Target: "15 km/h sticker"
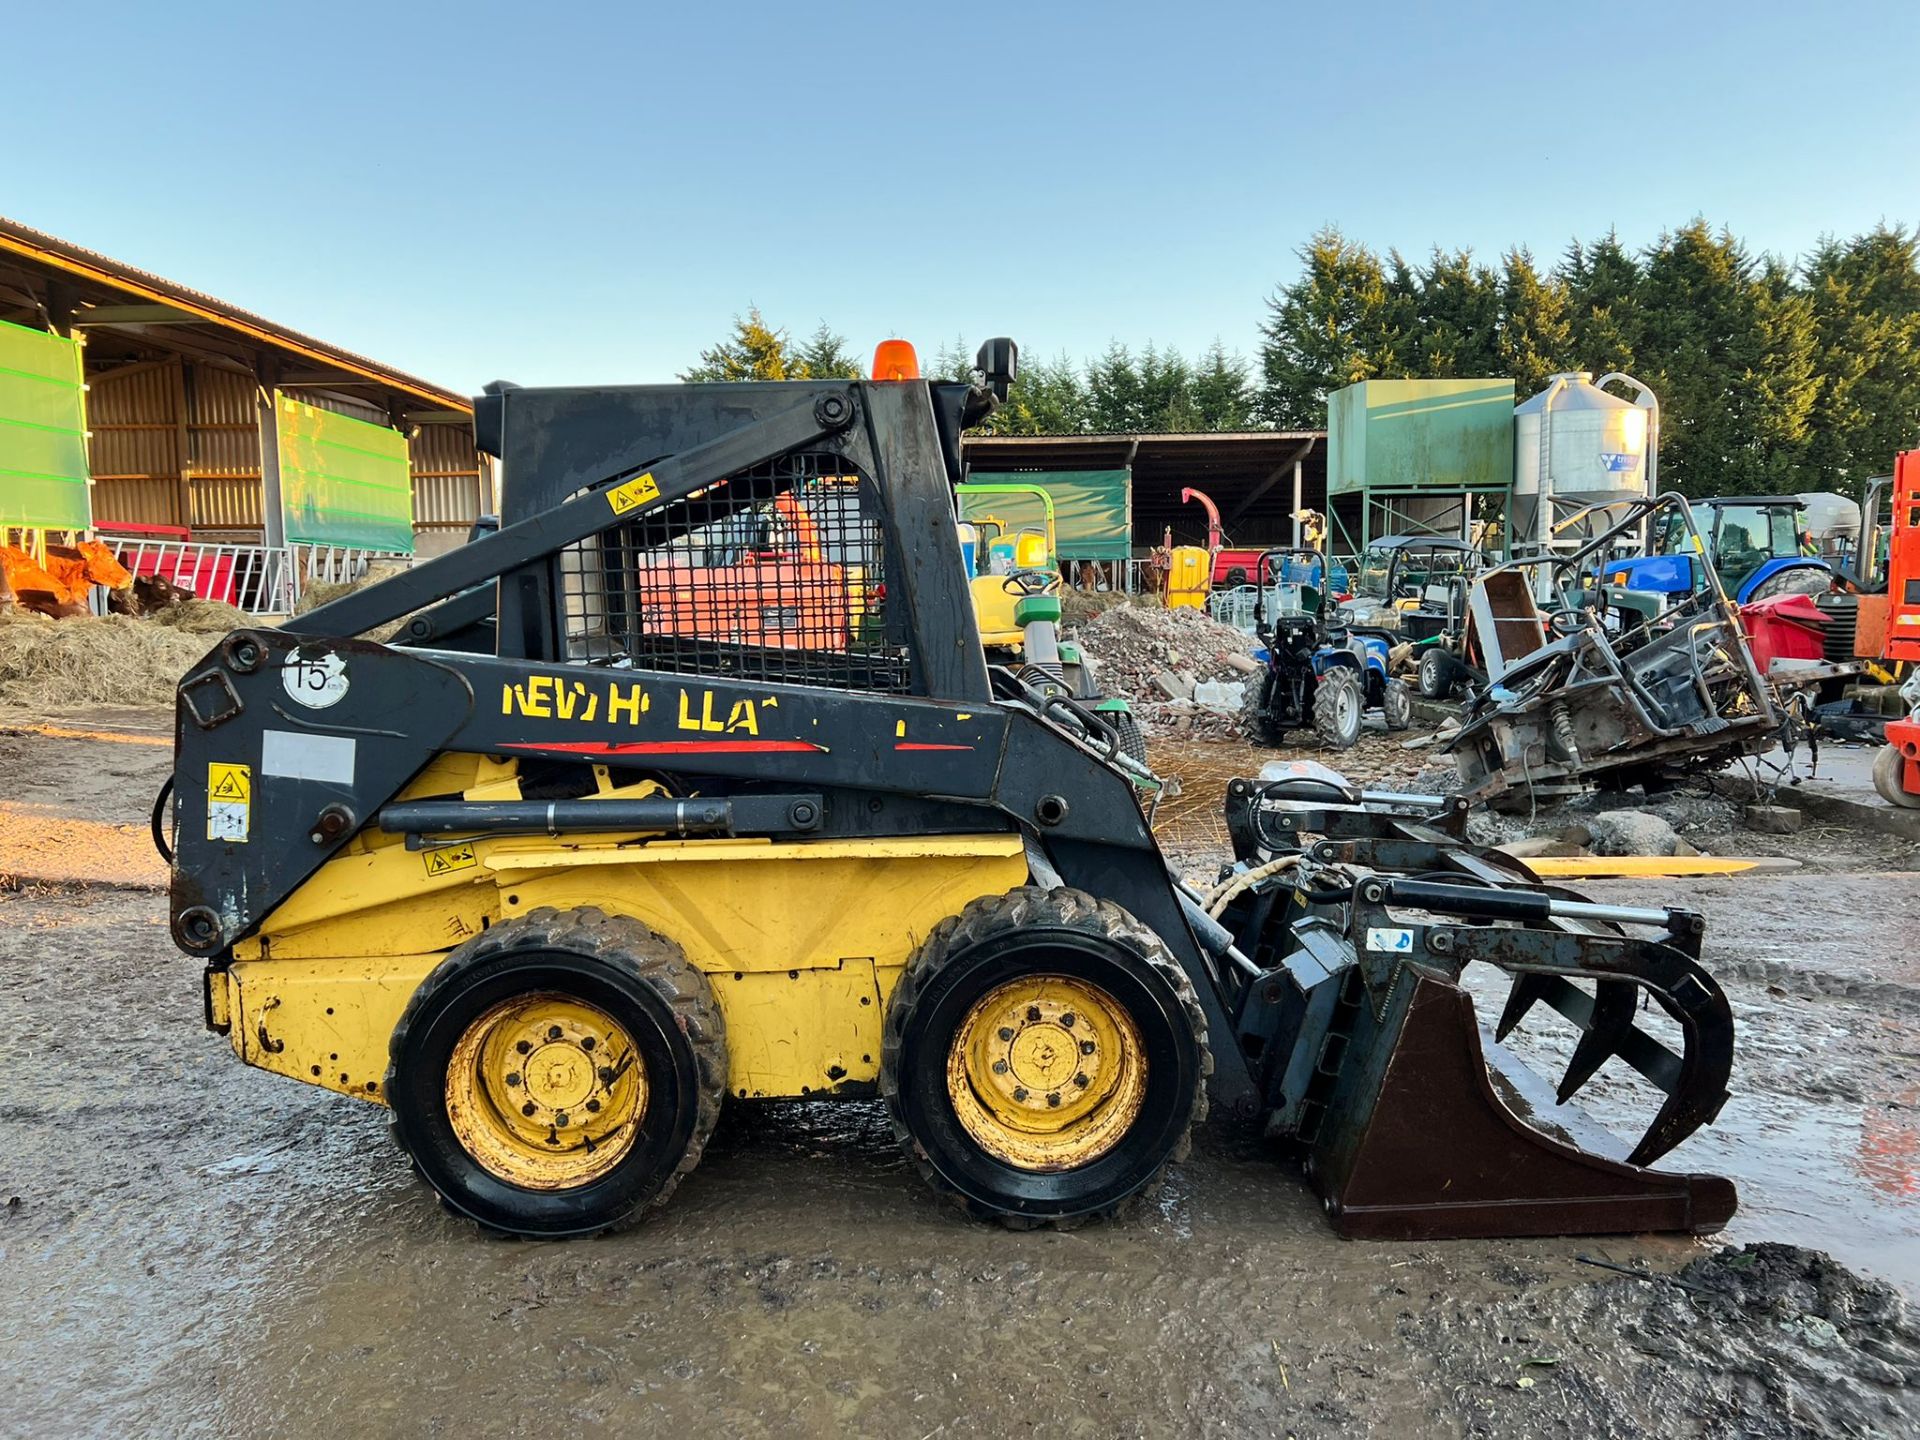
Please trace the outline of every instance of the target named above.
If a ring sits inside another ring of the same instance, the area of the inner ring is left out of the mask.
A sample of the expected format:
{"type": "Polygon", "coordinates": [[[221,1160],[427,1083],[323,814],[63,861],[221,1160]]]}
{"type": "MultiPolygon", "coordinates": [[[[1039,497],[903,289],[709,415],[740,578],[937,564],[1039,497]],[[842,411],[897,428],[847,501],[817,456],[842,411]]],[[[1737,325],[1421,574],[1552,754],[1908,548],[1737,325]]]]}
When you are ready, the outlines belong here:
{"type": "Polygon", "coordinates": [[[249,765],[230,763],[210,763],[208,767],[207,840],[246,844],[249,838],[251,798],[251,774],[249,765]]]}
{"type": "Polygon", "coordinates": [[[282,668],[283,685],[289,697],[297,703],[310,709],[323,709],[334,705],[348,693],[349,683],[344,657],[328,651],[312,656],[296,650],[286,658],[282,668]]]}

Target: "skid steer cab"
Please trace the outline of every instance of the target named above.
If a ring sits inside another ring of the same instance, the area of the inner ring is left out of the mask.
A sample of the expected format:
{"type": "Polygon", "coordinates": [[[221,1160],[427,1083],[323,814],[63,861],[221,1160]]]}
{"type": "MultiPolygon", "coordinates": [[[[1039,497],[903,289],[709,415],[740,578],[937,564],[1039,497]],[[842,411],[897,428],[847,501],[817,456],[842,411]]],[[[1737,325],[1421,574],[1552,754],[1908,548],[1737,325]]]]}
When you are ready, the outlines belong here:
{"type": "Polygon", "coordinates": [[[393,1136],[447,1207],[493,1231],[556,1238],[620,1227],[662,1203],[699,1160],[723,1105],[777,1097],[880,1098],[900,1145],[927,1182],[974,1214],[1024,1226],[1106,1217],[1150,1189],[1182,1154],[1211,1099],[1303,1152],[1343,1231],[1386,1235],[1715,1228],[1732,1209],[1724,1181],[1644,1169],[1718,1109],[1732,1049],[1726,1003],[1699,962],[1697,916],[1588,907],[1537,887],[1520,863],[1465,846],[1453,800],[1360,794],[1335,778],[1236,782],[1226,801],[1237,854],[1209,895],[1171,876],[1142,807],[1152,778],[1112,724],[1061,684],[1048,595],[1023,595],[1021,667],[990,666],[975,623],[954,509],[962,432],[990,414],[1016,373],[1012,342],[992,341],[970,383],[929,382],[891,345],[875,380],[554,390],[494,386],[475,405],[479,444],[505,463],[498,530],[287,623],[227,635],[180,682],[177,710],[170,913],[175,942],[205,963],[207,1021],[247,1064],[391,1108],[393,1136]],[[1471,961],[1518,980],[1504,1024],[1557,1011],[1581,1032],[1571,1084],[1616,1059],[1651,1077],[1659,1114],[1626,1161],[1587,1155],[1534,1129],[1494,1095],[1459,974],[1471,961]],[[1644,999],[1676,1022],[1660,1039],[1635,1024],[1644,999]]]}

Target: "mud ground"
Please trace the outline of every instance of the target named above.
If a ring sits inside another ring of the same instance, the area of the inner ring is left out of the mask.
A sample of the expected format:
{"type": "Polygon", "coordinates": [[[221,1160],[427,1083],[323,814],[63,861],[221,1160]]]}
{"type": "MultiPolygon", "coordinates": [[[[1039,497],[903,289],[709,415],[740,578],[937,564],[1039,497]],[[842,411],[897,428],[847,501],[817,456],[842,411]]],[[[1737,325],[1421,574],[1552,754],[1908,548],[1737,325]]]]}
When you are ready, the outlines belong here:
{"type": "MultiPolygon", "coordinates": [[[[200,1023],[197,969],[166,938],[157,868],[136,854],[166,751],[164,716],[74,716],[52,732],[0,732],[0,1427],[6,1434],[453,1435],[546,1432],[849,1435],[1914,1435],[1920,1426],[1920,1032],[1920,896],[1912,854],[1887,838],[1818,833],[1775,843],[1800,850],[1800,872],[1699,881],[1590,883],[1596,897],[1693,904],[1709,916],[1709,953],[1741,1024],[1733,1102],[1666,1163],[1733,1174],[1744,1206],[1725,1242],[1782,1241],[1829,1251],[1848,1269],[1794,1249],[1657,1239],[1369,1244],[1336,1240],[1291,1166],[1231,1122],[1213,1121],[1153,1205],[1113,1226],[1019,1235],[967,1223],[929,1193],[895,1152],[875,1106],[808,1103],[731,1107],[700,1167],[661,1214],[625,1235],[565,1245],[487,1241],[441,1213],[411,1181],[375,1107],[246,1069],[200,1023]],[[1631,1278],[1581,1262],[1582,1255],[1643,1272],[1631,1278]]],[[[1209,864],[1207,775],[1227,757],[1166,754],[1194,798],[1183,860],[1209,864]]],[[[1596,1108],[1645,1099],[1603,1071],[1596,1108]]],[[[1418,762],[1381,748],[1396,781],[1418,762]]]]}

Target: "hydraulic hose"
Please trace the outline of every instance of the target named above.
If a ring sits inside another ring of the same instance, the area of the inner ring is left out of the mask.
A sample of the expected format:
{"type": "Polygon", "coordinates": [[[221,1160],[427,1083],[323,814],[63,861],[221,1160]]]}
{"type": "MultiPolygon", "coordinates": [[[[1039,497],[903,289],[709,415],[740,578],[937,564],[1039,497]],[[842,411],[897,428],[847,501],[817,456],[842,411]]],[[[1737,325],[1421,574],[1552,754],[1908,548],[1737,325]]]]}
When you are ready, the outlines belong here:
{"type": "Polygon", "coordinates": [[[1205,909],[1209,917],[1217,920],[1231,902],[1242,892],[1263,880],[1286,871],[1298,865],[1301,856],[1294,854],[1281,857],[1253,869],[1235,875],[1213,889],[1205,899],[1205,909]]]}
{"type": "Polygon", "coordinates": [[[166,840],[164,819],[166,806],[174,787],[173,777],[169,776],[162,785],[152,809],[150,820],[150,833],[156,850],[165,862],[171,866],[174,858],[174,852],[166,840]]]}

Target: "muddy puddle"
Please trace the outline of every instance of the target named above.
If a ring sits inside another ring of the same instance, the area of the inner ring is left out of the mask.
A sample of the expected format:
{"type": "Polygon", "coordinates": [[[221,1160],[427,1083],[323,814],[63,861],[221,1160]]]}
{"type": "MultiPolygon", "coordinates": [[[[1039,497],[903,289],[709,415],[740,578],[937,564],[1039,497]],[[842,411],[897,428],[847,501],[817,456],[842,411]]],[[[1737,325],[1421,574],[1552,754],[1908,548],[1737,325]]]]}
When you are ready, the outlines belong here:
{"type": "MultiPolygon", "coordinates": [[[[1896,1067],[1901,1055],[1879,1051],[1864,1038],[1879,1028],[1874,1017],[1846,1004],[1802,1005],[1738,981],[1726,982],[1738,1029],[1730,1099],[1716,1118],[1657,1163],[1660,1169],[1725,1174],[1737,1186],[1741,1208],[1720,1239],[1737,1243],[1791,1235],[1800,1244],[1827,1251],[1845,1264],[1885,1278],[1920,1303],[1920,1084],[1896,1067]]],[[[1623,1160],[1659,1105],[1658,1093],[1616,1060],[1603,1069],[1571,1102],[1614,1143],[1596,1144],[1589,1130],[1580,1132],[1589,1149],[1623,1160]]],[[[1572,1055],[1574,1031],[1557,1017],[1538,1011],[1505,1045],[1551,1088],[1572,1055]]],[[[1483,1028],[1498,1013],[1507,988],[1499,976],[1469,976],[1483,1028]]],[[[1566,1120],[1548,1093],[1537,1117],[1549,1127],[1566,1120]]]]}

